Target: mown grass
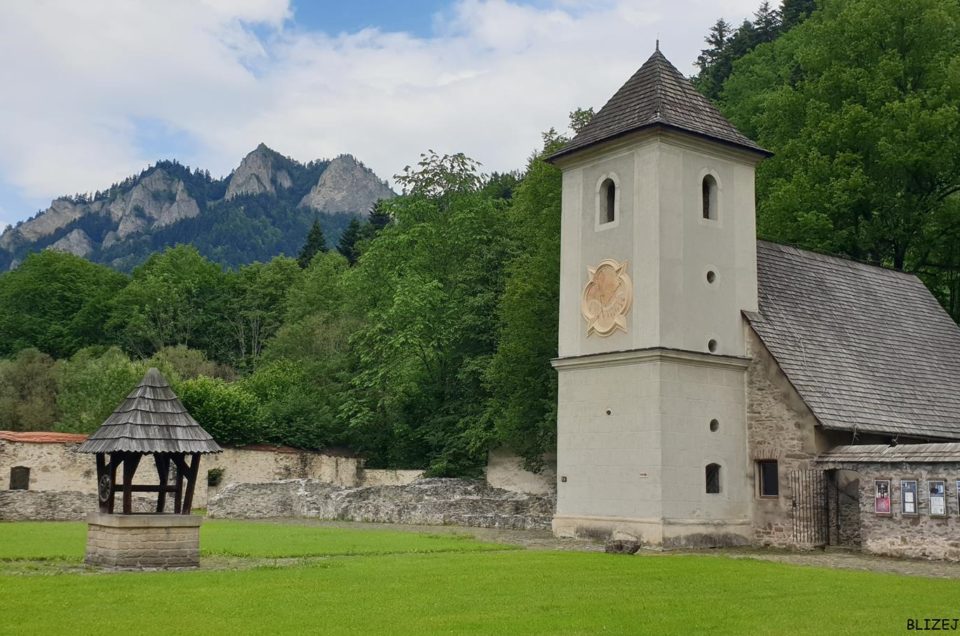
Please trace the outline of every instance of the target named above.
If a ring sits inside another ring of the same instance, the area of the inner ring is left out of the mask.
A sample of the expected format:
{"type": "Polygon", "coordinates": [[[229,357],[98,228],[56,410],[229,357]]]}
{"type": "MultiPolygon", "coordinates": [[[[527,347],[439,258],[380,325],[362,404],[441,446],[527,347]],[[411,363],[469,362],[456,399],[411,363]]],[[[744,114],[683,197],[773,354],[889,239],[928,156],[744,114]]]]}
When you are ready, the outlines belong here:
{"type": "MultiPolygon", "coordinates": [[[[267,558],[334,556],[420,552],[479,551],[509,549],[509,546],[477,542],[465,535],[411,533],[385,530],[365,530],[349,531],[337,528],[281,523],[206,520],[201,528],[202,555],[267,558]]],[[[86,524],[75,522],[20,522],[16,523],[0,523],[0,561],[19,560],[55,560],[80,561],[83,556],[86,538],[86,524]]]]}
{"type": "MultiPolygon", "coordinates": [[[[378,554],[333,557],[290,567],[182,572],[38,575],[0,575],[0,633],[89,633],[111,631],[142,634],[233,633],[359,633],[370,634],[495,633],[594,634],[598,633],[859,634],[904,633],[907,618],[957,615],[960,582],[853,571],[831,570],[711,556],[622,556],[588,553],[474,549],[469,539],[452,538],[463,550],[440,553],[386,550],[407,533],[302,527],[327,542],[340,533],[341,546],[379,544],[378,554]]],[[[284,542],[288,525],[239,524],[220,536],[226,544],[269,547],[284,542]]],[[[10,527],[0,527],[0,542],[6,553],[16,552],[7,545],[10,527]]]]}

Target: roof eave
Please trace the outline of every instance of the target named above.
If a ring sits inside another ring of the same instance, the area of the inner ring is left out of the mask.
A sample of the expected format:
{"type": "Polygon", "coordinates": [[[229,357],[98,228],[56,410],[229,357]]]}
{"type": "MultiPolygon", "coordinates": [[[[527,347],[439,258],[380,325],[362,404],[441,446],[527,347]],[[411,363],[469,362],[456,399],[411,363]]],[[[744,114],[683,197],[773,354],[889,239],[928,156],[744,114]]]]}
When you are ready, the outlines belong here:
{"type": "Polygon", "coordinates": [[[678,132],[716,143],[758,156],[762,159],[774,156],[774,152],[755,146],[751,146],[734,142],[711,135],[663,122],[653,122],[624,130],[607,136],[580,146],[572,147],[568,144],[545,159],[546,162],[555,165],[558,160],[564,159],[585,150],[593,148],[605,143],[619,139],[631,134],[645,130],[660,128],[678,132]]]}

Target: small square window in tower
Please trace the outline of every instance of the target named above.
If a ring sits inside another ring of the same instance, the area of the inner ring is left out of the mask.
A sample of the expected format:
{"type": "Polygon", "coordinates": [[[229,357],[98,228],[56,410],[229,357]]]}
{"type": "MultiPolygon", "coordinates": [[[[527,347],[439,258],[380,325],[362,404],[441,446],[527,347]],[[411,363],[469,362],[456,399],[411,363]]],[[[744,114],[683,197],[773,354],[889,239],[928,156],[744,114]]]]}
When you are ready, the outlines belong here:
{"type": "Polygon", "coordinates": [[[759,485],[759,495],[762,497],[779,497],[779,487],[778,464],[777,460],[762,460],[757,462],[757,469],[759,485]]]}

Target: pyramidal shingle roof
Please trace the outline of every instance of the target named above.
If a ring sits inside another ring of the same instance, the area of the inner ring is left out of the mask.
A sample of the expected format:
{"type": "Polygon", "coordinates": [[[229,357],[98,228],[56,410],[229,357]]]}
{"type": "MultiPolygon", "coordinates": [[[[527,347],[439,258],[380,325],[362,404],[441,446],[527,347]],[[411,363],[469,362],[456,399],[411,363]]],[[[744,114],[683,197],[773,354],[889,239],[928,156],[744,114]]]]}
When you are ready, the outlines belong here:
{"type": "Polygon", "coordinates": [[[78,448],[78,452],[93,453],[129,452],[138,453],[219,453],[222,449],[188,412],[171,388],[168,382],[156,368],[150,368],[140,383],[125,399],[100,427],[78,448]]]}
{"type": "Polygon", "coordinates": [[[809,408],[825,428],[941,440],[960,440],[960,329],[917,276],[759,240],[758,252],[759,313],[745,313],[747,319],[809,408]]]}
{"type": "Polygon", "coordinates": [[[576,136],[565,146],[549,158],[554,159],[622,135],[649,127],[659,126],[681,130],[765,155],[770,154],[740,132],[657,49],[641,67],[614,95],[576,136]]]}

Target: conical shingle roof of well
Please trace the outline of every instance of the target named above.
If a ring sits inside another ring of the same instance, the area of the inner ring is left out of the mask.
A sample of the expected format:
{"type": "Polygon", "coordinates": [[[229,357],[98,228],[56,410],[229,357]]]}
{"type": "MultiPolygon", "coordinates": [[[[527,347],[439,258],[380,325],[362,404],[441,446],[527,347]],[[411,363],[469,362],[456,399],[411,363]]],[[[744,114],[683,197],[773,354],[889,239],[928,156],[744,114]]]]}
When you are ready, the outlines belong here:
{"type": "Polygon", "coordinates": [[[735,128],[706,97],[702,95],[682,73],[668,61],[658,49],[614,95],[574,138],[549,159],[554,159],[625,134],[653,126],[672,128],[765,155],[770,154],[735,128]]]}
{"type": "Polygon", "coordinates": [[[138,453],[219,453],[222,449],[188,412],[161,373],[156,368],[151,368],[140,383],[96,431],[78,448],[78,452],[93,453],[131,452],[138,453]]]}

